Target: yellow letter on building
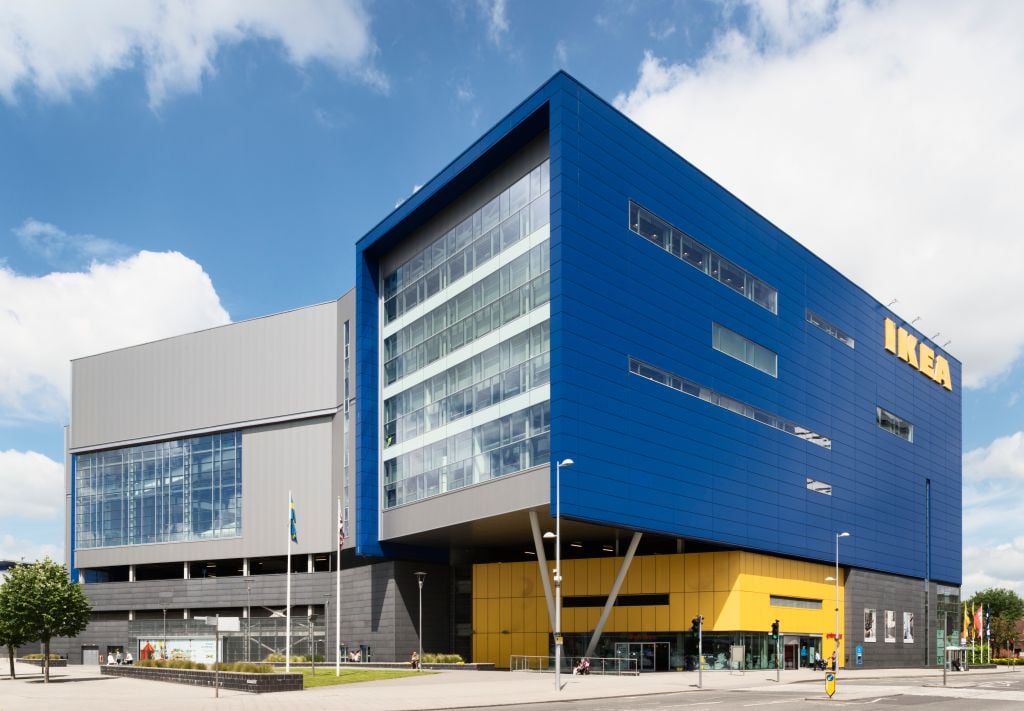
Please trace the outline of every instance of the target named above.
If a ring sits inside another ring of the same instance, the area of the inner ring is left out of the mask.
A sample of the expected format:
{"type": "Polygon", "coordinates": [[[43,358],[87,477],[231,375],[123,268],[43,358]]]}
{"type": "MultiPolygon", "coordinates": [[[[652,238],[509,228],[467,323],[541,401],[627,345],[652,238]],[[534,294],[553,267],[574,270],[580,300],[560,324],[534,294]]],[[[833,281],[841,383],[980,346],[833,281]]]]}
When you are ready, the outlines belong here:
{"type": "Polygon", "coordinates": [[[891,319],[887,318],[884,321],[884,348],[895,355],[897,351],[896,325],[891,319]]]}
{"type": "Polygon", "coordinates": [[[936,356],[934,370],[933,379],[940,384],[947,390],[952,391],[952,383],[949,365],[947,360],[941,356],[936,356]]]}
{"type": "Polygon", "coordinates": [[[912,366],[917,368],[918,364],[916,351],[917,339],[901,327],[898,331],[898,349],[897,356],[912,366]]]}
{"type": "Polygon", "coordinates": [[[934,357],[934,352],[932,348],[922,342],[919,347],[919,370],[934,380],[936,376],[934,368],[935,364],[934,357]]]}

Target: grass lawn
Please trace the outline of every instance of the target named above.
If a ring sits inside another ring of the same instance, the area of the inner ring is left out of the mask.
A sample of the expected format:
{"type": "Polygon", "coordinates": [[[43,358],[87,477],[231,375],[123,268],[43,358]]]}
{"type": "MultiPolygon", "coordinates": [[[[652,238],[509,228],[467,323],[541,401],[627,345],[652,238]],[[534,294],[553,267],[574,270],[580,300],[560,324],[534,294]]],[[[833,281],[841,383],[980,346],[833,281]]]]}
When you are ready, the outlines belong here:
{"type": "Polygon", "coordinates": [[[293,666],[292,673],[302,673],[304,677],[304,688],[373,681],[436,673],[432,672],[408,670],[340,669],[340,676],[335,676],[335,671],[333,667],[317,667],[315,674],[307,667],[300,668],[293,666]]]}

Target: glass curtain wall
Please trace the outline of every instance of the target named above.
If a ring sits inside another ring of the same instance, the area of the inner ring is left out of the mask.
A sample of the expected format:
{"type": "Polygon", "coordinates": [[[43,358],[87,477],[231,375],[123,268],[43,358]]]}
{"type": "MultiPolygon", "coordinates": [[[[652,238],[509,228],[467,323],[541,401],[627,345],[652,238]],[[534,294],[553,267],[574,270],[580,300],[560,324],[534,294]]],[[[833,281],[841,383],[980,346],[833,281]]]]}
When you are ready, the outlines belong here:
{"type": "Polygon", "coordinates": [[[205,436],[76,455],[76,545],[80,548],[89,548],[221,538],[241,535],[242,465],[242,433],[234,431],[205,436]]]}

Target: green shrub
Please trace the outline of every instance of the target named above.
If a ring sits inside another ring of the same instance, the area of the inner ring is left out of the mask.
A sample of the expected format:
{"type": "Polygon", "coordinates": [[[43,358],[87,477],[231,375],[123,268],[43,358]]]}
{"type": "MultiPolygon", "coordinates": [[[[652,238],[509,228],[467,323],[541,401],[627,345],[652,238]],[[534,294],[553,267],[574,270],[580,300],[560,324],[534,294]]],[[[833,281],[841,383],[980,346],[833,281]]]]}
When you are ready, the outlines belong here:
{"type": "MultiPolygon", "coordinates": [[[[263,661],[269,663],[284,663],[286,660],[286,656],[282,654],[268,654],[263,661]]],[[[291,655],[291,663],[308,663],[310,659],[306,656],[298,655],[291,655]]],[[[318,657],[317,661],[322,661],[322,657],[318,657]]]]}
{"type": "Polygon", "coordinates": [[[464,662],[463,658],[457,654],[424,653],[422,661],[426,663],[460,664],[464,662]]]}
{"type": "MultiPolygon", "coordinates": [[[[30,653],[32,654],[27,654],[20,658],[27,660],[40,660],[44,659],[45,654],[39,653],[30,653]]],[[[63,658],[58,654],[50,654],[49,657],[50,660],[59,660],[63,658]]]]}
{"type": "Polygon", "coordinates": [[[221,671],[246,673],[255,674],[263,674],[274,673],[275,669],[272,665],[255,662],[224,662],[216,664],[216,668],[221,671]]]}
{"type": "Polygon", "coordinates": [[[140,660],[134,664],[141,667],[160,668],[192,670],[204,670],[208,669],[207,665],[203,663],[186,660],[140,660]]]}

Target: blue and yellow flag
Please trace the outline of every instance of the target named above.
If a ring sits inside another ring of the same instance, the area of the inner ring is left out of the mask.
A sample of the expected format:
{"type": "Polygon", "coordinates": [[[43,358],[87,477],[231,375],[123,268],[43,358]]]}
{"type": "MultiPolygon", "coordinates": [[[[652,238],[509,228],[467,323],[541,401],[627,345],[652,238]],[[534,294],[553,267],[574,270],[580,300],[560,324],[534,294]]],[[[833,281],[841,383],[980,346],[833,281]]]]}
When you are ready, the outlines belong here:
{"type": "Polygon", "coordinates": [[[290,537],[292,542],[297,543],[296,514],[295,506],[293,498],[289,495],[290,503],[290,537]]]}

